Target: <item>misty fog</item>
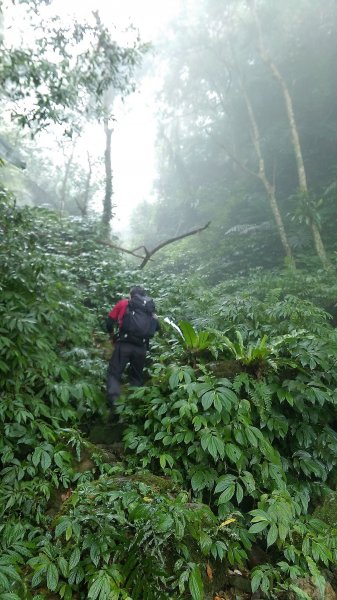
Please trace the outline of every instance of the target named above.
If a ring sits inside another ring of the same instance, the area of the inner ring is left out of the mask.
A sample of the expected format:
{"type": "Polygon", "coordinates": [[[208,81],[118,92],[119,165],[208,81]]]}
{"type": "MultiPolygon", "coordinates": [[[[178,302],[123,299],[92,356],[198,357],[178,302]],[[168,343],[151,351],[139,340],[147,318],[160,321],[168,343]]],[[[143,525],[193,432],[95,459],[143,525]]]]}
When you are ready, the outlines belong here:
{"type": "MultiPolygon", "coordinates": [[[[120,236],[125,245],[150,247],[212,222],[211,232],[187,246],[193,264],[216,256],[225,270],[234,271],[296,262],[296,256],[308,252],[325,267],[328,263],[327,253],[336,247],[336,105],[337,79],[335,75],[337,10],[335,1],[302,0],[293,2],[203,0],[177,3],[160,16],[159,11],[145,18],[129,4],[123,10],[124,24],[136,18],[135,27],[125,30],[120,13],[103,11],[94,18],[88,5],[86,14],[77,17],[106,28],[115,39],[134,52],[133,65],[127,59],[106,89],[80,88],[75,104],[76,90],[69,91],[64,107],[54,97],[56,80],[65,76],[57,72],[63,52],[43,41],[44,31],[37,15],[32,12],[28,24],[20,5],[3,7],[3,45],[15,53],[23,43],[37,58],[42,48],[55,71],[38,81],[29,93],[19,90],[29,73],[11,74],[3,69],[1,152],[6,164],[2,171],[2,181],[15,192],[19,202],[50,208],[60,214],[109,220],[110,233],[120,236]]],[[[65,36],[70,64],[93,43],[89,37],[76,42],[70,29],[76,26],[75,16],[65,18],[65,5],[40,6],[51,32],[68,26],[65,36]]]]}

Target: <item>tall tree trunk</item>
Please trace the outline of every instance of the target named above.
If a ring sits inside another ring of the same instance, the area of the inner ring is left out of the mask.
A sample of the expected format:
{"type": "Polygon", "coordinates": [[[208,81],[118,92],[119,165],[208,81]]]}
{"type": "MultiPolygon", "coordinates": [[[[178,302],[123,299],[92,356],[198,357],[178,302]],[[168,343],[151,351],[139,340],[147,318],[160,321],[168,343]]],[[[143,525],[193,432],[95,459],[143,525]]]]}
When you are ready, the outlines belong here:
{"type": "Polygon", "coordinates": [[[87,152],[88,166],[88,172],[87,176],[85,189],[84,194],[84,198],[83,217],[86,217],[88,213],[89,200],[90,196],[90,191],[92,172],[92,167],[91,158],[89,152],[87,152]]]}
{"type": "Polygon", "coordinates": [[[258,171],[256,175],[264,185],[280,238],[283,248],[291,266],[294,267],[295,263],[285,229],[281,213],[280,212],[275,191],[275,185],[269,181],[266,172],[265,165],[260,142],[260,134],[253,108],[246,87],[241,79],[241,84],[251,126],[251,132],[253,144],[258,158],[259,166],[258,171]]]}
{"type": "Polygon", "coordinates": [[[104,122],[104,129],[106,138],[105,155],[104,153],[105,163],[105,193],[103,205],[102,224],[102,228],[105,235],[108,236],[110,231],[110,223],[112,216],[112,207],[113,209],[112,200],[113,191],[112,182],[111,150],[111,141],[113,129],[109,125],[109,119],[105,117],[104,122]]]}
{"type": "Polygon", "coordinates": [[[89,152],[87,152],[88,166],[88,171],[85,184],[85,188],[83,194],[83,202],[80,198],[76,198],[76,203],[81,213],[82,218],[86,218],[88,213],[88,208],[90,195],[90,191],[92,172],[92,167],[91,158],[89,152]]]}
{"type": "Polygon", "coordinates": [[[72,164],[76,142],[76,139],[73,143],[71,154],[69,158],[68,158],[66,162],[65,169],[60,195],[60,215],[63,216],[66,199],[67,185],[69,179],[71,166],[72,164]]]}
{"type": "MultiPolygon", "coordinates": [[[[260,21],[257,12],[255,4],[255,0],[252,3],[254,17],[258,34],[258,43],[259,51],[262,61],[268,66],[277,82],[278,82],[281,88],[284,100],[291,134],[291,138],[296,161],[299,185],[300,191],[309,194],[307,179],[299,133],[296,121],[292,98],[286,82],[275,63],[273,61],[264,45],[260,21]]],[[[324,267],[328,268],[330,265],[317,224],[311,219],[311,228],[316,251],[324,267]]]]}

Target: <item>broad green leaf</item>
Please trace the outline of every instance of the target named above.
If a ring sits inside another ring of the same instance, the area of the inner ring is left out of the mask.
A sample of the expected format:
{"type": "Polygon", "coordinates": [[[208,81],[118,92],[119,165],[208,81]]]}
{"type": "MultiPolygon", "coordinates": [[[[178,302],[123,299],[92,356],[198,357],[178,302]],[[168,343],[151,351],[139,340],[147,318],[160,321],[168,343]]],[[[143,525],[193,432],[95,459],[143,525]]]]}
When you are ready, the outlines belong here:
{"type": "Polygon", "coordinates": [[[236,485],[236,496],[237,502],[239,505],[242,501],[244,496],[243,488],[238,482],[236,485]]]}
{"type": "Polygon", "coordinates": [[[267,521],[261,521],[263,522],[253,523],[249,529],[249,532],[254,534],[259,533],[269,526],[269,522],[267,521]]]}
{"type": "Polygon", "coordinates": [[[213,403],[214,399],[214,391],[208,391],[210,392],[206,392],[202,397],[201,402],[202,400],[202,405],[204,410],[208,410],[213,403]]]}
{"type": "Polygon", "coordinates": [[[251,589],[254,594],[258,589],[260,585],[262,578],[262,574],[259,570],[258,572],[254,573],[252,578],[251,581],[251,589]]]}
{"type": "Polygon", "coordinates": [[[202,531],[199,536],[199,541],[200,547],[203,553],[203,554],[207,555],[212,545],[212,539],[210,535],[205,532],[202,531]]]}
{"type": "Polygon", "coordinates": [[[80,560],[81,552],[80,553],[80,549],[77,545],[72,552],[69,559],[69,570],[71,570],[76,567],[80,560]]]}
{"type": "Polygon", "coordinates": [[[32,462],[35,467],[40,463],[41,456],[42,452],[42,448],[40,447],[36,447],[32,456],[32,462]]]}
{"type": "Polygon", "coordinates": [[[99,596],[105,581],[105,577],[100,574],[93,580],[89,588],[88,595],[88,600],[96,600],[99,596]]]}
{"type": "Polygon", "coordinates": [[[276,525],[274,524],[272,524],[268,532],[267,539],[267,547],[268,547],[274,544],[278,538],[278,529],[276,525]]]}
{"type": "Polygon", "coordinates": [[[237,445],[230,443],[226,444],[225,445],[225,450],[226,454],[231,461],[236,464],[238,463],[242,456],[242,453],[240,449],[237,445]]]}
{"type": "Polygon", "coordinates": [[[179,323],[179,327],[183,335],[184,340],[186,344],[187,348],[194,348],[197,346],[197,342],[198,338],[196,333],[193,327],[189,322],[185,321],[180,321],[179,323]]]}
{"type": "Polygon", "coordinates": [[[189,581],[189,587],[191,595],[193,600],[204,600],[204,588],[202,579],[199,566],[200,565],[194,564],[190,572],[189,578],[188,583],[189,581]]]}
{"type": "Polygon", "coordinates": [[[216,493],[221,492],[234,482],[236,481],[236,477],[232,474],[228,474],[228,475],[221,476],[218,480],[215,490],[216,493]]]}
{"type": "Polygon", "coordinates": [[[58,582],[59,578],[59,574],[57,568],[54,564],[50,563],[47,569],[47,586],[49,590],[54,591],[57,589],[58,582]]]}
{"type": "Polygon", "coordinates": [[[61,536],[66,530],[69,525],[70,524],[68,519],[64,519],[57,524],[55,528],[55,536],[56,538],[61,536]]]}
{"type": "Polygon", "coordinates": [[[61,555],[58,559],[58,561],[59,569],[63,577],[67,578],[69,574],[69,569],[67,560],[62,556],[61,555]]]}
{"type": "Polygon", "coordinates": [[[51,458],[49,454],[44,450],[42,450],[40,462],[41,462],[41,466],[44,471],[45,471],[50,467],[51,463],[51,458]]]}
{"type": "Polygon", "coordinates": [[[235,492],[235,483],[231,483],[225,490],[226,491],[223,491],[218,500],[218,504],[224,504],[228,502],[233,496],[235,492]]]}
{"type": "Polygon", "coordinates": [[[170,514],[162,514],[157,518],[155,522],[154,527],[157,532],[164,532],[162,533],[169,531],[172,527],[174,522],[173,519],[170,514]]]}

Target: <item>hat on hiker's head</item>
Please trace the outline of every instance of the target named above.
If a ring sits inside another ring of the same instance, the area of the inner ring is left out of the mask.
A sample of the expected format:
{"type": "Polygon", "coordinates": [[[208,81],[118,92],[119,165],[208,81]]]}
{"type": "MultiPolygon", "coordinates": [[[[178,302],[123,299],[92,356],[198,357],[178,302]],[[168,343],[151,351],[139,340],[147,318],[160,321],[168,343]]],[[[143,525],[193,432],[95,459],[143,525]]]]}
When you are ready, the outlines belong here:
{"type": "Polygon", "coordinates": [[[133,297],[136,295],[142,296],[146,296],[146,292],[143,287],[139,286],[135,286],[130,289],[130,296],[133,297]]]}

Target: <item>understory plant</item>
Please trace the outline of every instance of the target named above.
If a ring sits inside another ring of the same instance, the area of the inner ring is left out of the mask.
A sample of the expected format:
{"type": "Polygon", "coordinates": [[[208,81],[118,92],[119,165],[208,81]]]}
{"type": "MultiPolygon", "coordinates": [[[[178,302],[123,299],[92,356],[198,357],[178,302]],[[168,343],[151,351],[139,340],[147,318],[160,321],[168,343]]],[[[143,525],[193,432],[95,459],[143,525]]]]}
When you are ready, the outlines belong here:
{"type": "Polygon", "coordinates": [[[37,555],[27,562],[32,569],[31,583],[34,588],[40,589],[46,584],[49,590],[57,591],[60,597],[68,599],[80,597],[92,600],[107,598],[140,600],[144,598],[151,600],[159,597],[176,599],[188,597],[198,600],[204,597],[204,572],[206,573],[207,557],[222,559],[233,533],[227,533],[225,527],[220,527],[217,519],[207,506],[189,503],[187,493],[178,493],[167,480],[148,474],[127,477],[123,473],[101,477],[98,481],[81,484],[67,501],[60,516],[55,519],[49,537],[40,542],[37,555]]]}
{"type": "MultiPolygon", "coordinates": [[[[226,364],[231,363],[232,376],[220,377],[213,374],[213,363],[200,363],[194,367],[177,363],[167,367],[157,363],[154,367],[152,386],[134,391],[120,407],[121,418],[127,425],[124,437],[130,464],[137,462],[157,473],[172,477],[190,491],[191,497],[207,503],[223,519],[234,516],[241,525],[235,560],[239,560],[246,536],[267,550],[272,563],[279,561],[282,565],[276,578],[272,571],[256,570],[253,585],[273,597],[277,590],[296,588],[295,579],[309,574],[322,587],[320,568],[332,567],[337,557],[337,531],[310,515],[322,494],[334,486],[337,450],[335,386],[337,377],[335,363],[336,334],[322,311],[306,302],[298,303],[294,297],[288,297],[269,308],[270,319],[284,316],[272,333],[266,316],[266,334],[259,341],[260,327],[250,332],[243,326],[243,334],[233,333],[233,340],[228,336],[219,347],[218,365],[228,372],[226,364]],[[303,321],[310,313],[311,321],[303,321]]],[[[228,554],[226,558],[230,564],[234,555],[228,554]]],[[[252,324],[255,317],[253,312],[249,318],[252,324]]]]}
{"type": "Polygon", "coordinates": [[[181,326],[182,336],[165,328],[151,343],[153,360],[146,365],[149,378],[145,387],[126,391],[118,406],[126,453],[123,463],[112,466],[106,455],[92,446],[86,470],[79,467],[89,445],[82,436],[94,420],[105,416],[104,384],[106,364],[103,358],[104,315],[139,277],[116,256],[112,262],[111,249],[95,243],[95,223],[62,220],[46,211],[16,208],[5,192],[1,192],[1,232],[5,243],[0,248],[1,298],[0,359],[1,383],[0,431],[1,505],[0,542],[0,600],[82,600],[136,600],[142,598],[202,599],[218,567],[223,588],[228,568],[244,568],[250,561],[255,545],[264,551],[266,560],[251,572],[252,591],[261,590],[269,598],[291,592],[304,599],[305,595],[298,586],[299,579],[311,576],[322,591],[325,584],[322,573],[330,570],[337,559],[336,530],[313,514],[323,494],[336,486],[335,470],[337,457],[335,332],[326,313],[298,293],[293,279],[288,294],[270,282],[260,294],[242,291],[242,282],[229,282],[215,292],[164,275],[153,283],[150,272],[141,278],[155,298],[160,318],[167,314],[181,326]]]}

